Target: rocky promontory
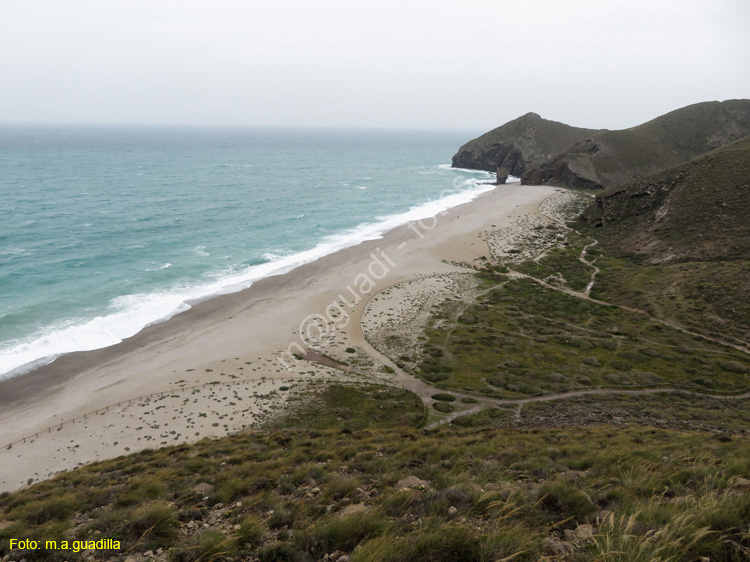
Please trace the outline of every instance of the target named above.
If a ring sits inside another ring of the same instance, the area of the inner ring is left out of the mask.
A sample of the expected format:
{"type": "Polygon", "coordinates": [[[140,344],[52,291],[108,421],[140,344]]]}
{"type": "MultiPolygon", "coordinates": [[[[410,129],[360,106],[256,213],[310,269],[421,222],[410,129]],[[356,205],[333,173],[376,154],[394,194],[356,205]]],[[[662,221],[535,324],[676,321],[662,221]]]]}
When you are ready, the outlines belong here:
{"type": "Polygon", "coordinates": [[[494,173],[499,166],[507,169],[510,175],[520,177],[528,170],[538,167],[579,142],[591,137],[597,130],[578,128],[545,119],[535,113],[528,113],[493,130],[463,145],[452,159],[452,167],[486,170],[494,173]]]}
{"type": "Polygon", "coordinates": [[[609,188],[646,177],[738,140],[750,134],[750,99],[698,103],[673,111],[636,127],[616,131],[581,129],[543,119],[538,114],[530,113],[493,130],[463,145],[453,159],[453,166],[494,171],[499,165],[507,168],[512,175],[519,176],[524,184],[548,184],[593,189],[609,188]]]}

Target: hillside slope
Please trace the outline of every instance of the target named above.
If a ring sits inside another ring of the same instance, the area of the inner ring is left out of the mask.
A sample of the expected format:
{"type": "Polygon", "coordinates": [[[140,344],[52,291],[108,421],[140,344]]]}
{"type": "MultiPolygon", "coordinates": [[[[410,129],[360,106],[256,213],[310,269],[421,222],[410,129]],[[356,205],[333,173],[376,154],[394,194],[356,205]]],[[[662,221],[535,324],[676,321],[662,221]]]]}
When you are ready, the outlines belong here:
{"type": "Polygon", "coordinates": [[[528,113],[493,130],[463,145],[454,156],[452,162],[453,167],[462,168],[478,169],[495,172],[498,166],[505,167],[511,174],[519,177],[529,169],[536,168],[577,143],[591,137],[597,130],[572,127],[558,122],[547,120],[534,113],[528,113]]]}
{"type": "Polygon", "coordinates": [[[750,136],[709,154],[639,181],[632,182],[597,196],[595,202],[581,215],[585,222],[593,226],[603,227],[600,234],[608,239],[610,245],[621,252],[641,256],[648,262],[659,263],[683,260],[700,260],[741,258],[750,255],[750,136]]]}
{"type": "Polygon", "coordinates": [[[600,132],[574,145],[548,162],[526,172],[521,181],[527,184],[549,183],[571,187],[590,188],[607,188],[645,177],[687,161],[695,157],[750,135],[750,100],[729,100],[722,102],[705,102],[682,108],[630,129],[600,132]]]}
{"type": "MultiPolygon", "coordinates": [[[[708,559],[740,562],[750,546],[750,493],[746,478],[750,447],[748,436],[633,426],[573,427],[545,430],[495,427],[493,416],[472,420],[472,426],[420,431],[407,422],[421,410],[408,392],[333,387],[291,418],[262,432],[248,432],[224,439],[151,450],[83,467],[0,499],[0,555],[3,560],[58,562],[70,560],[185,562],[470,562],[564,560],[580,562],[708,559]],[[79,556],[59,545],[94,538],[118,540],[114,549],[91,548],[79,556]],[[11,538],[39,540],[38,549],[10,549],[11,538]]],[[[747,410],[738,415],[747,424],[747,410]]]]}
{"type": "Polygon", "coordinates": [[[598,297],[643,309],[656,316],[720,337],[732,337],[745,346],[750,339],[750,305],[746,297],[750,292],[750,136],[689,162],[639,181],[633,182],[600,195],[581,217],[589,232],[612,257],[598,263],[603,269],[596,291],[598,297]]]}

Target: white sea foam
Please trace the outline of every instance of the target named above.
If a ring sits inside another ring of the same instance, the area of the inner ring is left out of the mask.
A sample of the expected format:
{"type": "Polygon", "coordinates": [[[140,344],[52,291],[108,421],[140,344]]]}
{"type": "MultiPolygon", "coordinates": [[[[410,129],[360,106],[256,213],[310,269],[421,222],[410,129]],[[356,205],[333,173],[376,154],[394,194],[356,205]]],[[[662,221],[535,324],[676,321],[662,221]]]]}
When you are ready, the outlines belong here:
{"type": "Polygon", "coordinates": [[[159,267],[155,268],[149,268],[145,269],[145,271],[150,272],[162,270],[172,267],[171,263],[168,262],[163,265],[159,267]]]}
{"type": "Polygon", "coordinates": [[[459,168],[455,168],[450,164],[442,164],[437,167],[443,170],[449,170],[467,173],[474,173],[482,175],[492,174],[486,171],[473,169],[459,168]]]}
{"type": "MultiPolygon", "coordinates": [[[[440,198],[417,205],[403,213],[377,217],[375,222],[365,223],[344,232],[326,237],[311,249],[287,255],[268,252],[263,256],[268,262],[247,267],[232,267],[222,272],[212,272],[206,275],[203,281],[190,285],[179,285],[163,292],[125,295],[112,300],[106,313],[93,319],[69,320],[50,326],[25,341],[10,343],[0,350],[0,379],[22,374],[52,361],[62,354],[108,347],[134,335],[149,325],[164,321],[179,313],[189,309],[191,305],[214,296],[235,292],[246,288],[259,279],[282,274],[327,255],[367,240],[379,239],[386,232],[402,224],[434,216],[450,208],[470,201],[482,193],[492,190],[494,186],[487,183],[492,174],[474,170],[469,171],[483,176],[454,181],[455,188],[440,198]]],[[[444,165],[441,170],[459,171],[444,165]]],[[[200,246],[195,249],[198,254],[205,250],[200,246]]],[[[460,176],[447,173],[447,178],[460,176]]],[[[160,269],[166,268],[171,264],[165,264],[160,269]]]]}

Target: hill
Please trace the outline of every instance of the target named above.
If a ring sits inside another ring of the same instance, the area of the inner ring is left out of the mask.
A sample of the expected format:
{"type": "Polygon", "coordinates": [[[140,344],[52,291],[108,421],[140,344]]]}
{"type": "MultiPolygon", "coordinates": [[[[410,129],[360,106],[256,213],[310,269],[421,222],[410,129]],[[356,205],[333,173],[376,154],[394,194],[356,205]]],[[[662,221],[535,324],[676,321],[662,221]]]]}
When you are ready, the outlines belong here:
{"type": "Polygon", "coordinates": [[[730,100],[722,102],[705,102],[679,109],[641,125],[625,130],[601,132],[571,147],[548,162],[529,172],[522,178],[525,184],[549,183],[571,187],[592,188],[607,188],[645,177],[689,160],[699,155],[733,142],[750,134],[750,100],[730,100]]]}
{"type": "Polygon", "coordinates": [[[607,238],[609,245],[620,252],[640,256],[652,264],[678,261],[747,258],[750,254],[750,136],[725,147],[686,163],[638,181],[631,182],[597,196],[595,202],[581,215],[585,222],[596,227],[603,227],[598,234],[607,238]]]}
{"type": "Polygon", "coordinates": [[[499,165],[507,168],[511,174],[521,177],[524,184],[548,184],[589,189],[608,188],[642,178],[685,162],[695,157],[750,135],[750,100],[743,99],[699,103],[679,109],[635,127],[617,131],[583,129],[544,119],[535,113],[530,113],[493,130],[463,145],[453,158],[453,166],[494,171],[499,165]]]}
{"type": "Polygon", "coordinates": [[[485,170],[495,172],[498,166],[505,167],[511,175],[521,177],[527,170],[536,168],[575,144],[592,136],[597,130],[572,127],[565,124],[544,119],[536,113],[528,113],[493,130],[463,145],[452,159],[453,167],[485,170]]]}
{"type": "Polygon", "coordinates": [[[750,338],[750,305],[745,297],[750,291],[750,148],[750,136],[679,166],[605,192],[584,211],[581,218],[590,235],[595,236],[610,255],[599,263],[605,266],[597,289],[601,298],[635,306],[666,319],[723,337],[729,336],[746,345],[750,338]]]}

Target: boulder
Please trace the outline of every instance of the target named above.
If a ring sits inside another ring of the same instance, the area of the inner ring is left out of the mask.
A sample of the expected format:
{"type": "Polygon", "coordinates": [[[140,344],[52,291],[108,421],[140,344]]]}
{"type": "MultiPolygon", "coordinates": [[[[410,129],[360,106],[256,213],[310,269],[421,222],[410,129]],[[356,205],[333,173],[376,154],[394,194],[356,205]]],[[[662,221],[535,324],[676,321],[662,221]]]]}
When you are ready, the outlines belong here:
{"type": "Polygon", "coordinates": [[[575,535],[577,539],[582,540],[592,539],[596,531],[592,525],[588,524],[583,524],[578,526],[575,530],[575,535]]]}
{"type": "Polygon", "coordinates": [[[430,490],[430,483],[415,476],[409,476],[402,479],[397,482],[396,488],[400,490],[407,489],[411,489],[430,490]]]}
{"type": "Polygon", "coordinates": [[[364,512],[370,509],[369,506],[362,503],[357,504],[353,504],[345,506],[340,512],[340,516],[347,516],[355,514],[364,512]]]}
{"type": "Polygon", "coordinates": [[[554,537],[546,537],[542,542],[543,548],[554,555],[565,556],[573,552],[573,548],[571,544],[554,537]]]}
{"type": "Polygon", "coordinates": [[[202,497],[206,497],[213,493],[215,487],[205,482],[202,482],[193,487],[193,492],[202,497]]]}
{"type": "Polygon", "coordinates": [[[496,182],[498,184],[505,184],[510,174],[508,169],[499,165],[496,170],[497,179],[496,182]]]}

